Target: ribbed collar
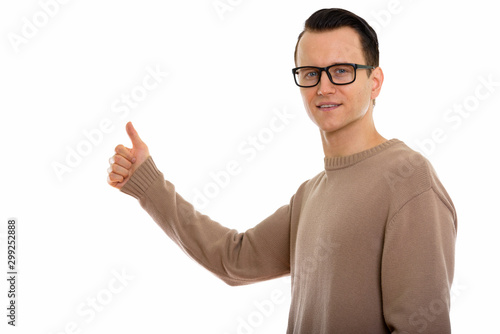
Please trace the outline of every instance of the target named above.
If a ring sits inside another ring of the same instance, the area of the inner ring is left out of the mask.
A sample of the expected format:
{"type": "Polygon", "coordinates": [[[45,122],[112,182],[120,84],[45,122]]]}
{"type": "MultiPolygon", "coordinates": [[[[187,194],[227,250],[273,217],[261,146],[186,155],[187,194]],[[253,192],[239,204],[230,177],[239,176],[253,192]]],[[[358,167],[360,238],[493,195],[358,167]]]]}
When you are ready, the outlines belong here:
{"type": "Polygon", "coordinates": [[[325,170],[334,170],[348,167],[377,154],[398,143],[402,143],[402,141],[394,138],[376,146],[372,148],[353,154],[348,156],[334,157],[324,157],[325,170]]]}

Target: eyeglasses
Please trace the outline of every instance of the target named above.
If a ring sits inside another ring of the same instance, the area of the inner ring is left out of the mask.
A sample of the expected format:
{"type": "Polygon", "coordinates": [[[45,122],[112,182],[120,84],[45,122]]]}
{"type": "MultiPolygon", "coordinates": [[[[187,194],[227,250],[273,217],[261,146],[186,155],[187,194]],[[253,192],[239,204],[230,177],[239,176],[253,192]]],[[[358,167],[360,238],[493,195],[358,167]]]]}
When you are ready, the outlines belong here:
{"type": "Polygon", "coordinates": [[[326,67],[303,66],[292,69],[295,81],[298,86],[306,88],[316,86],[320,81],[322,72],[325,71],[330,81],[336,85],[346,85],[356,81],[356,69],[374,69],[377,67],[350,63],[342,63],[340,64],[336,64],[326,67]]]}

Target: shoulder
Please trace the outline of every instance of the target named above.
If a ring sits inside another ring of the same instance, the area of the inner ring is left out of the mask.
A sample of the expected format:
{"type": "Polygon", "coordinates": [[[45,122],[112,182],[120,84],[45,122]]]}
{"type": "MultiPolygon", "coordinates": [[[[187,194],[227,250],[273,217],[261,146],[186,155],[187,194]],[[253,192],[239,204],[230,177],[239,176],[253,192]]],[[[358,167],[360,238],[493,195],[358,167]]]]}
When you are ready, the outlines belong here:
{"type": "Polygon", "coordinates": [[[387,151],[386,160],[382,175],[387,187],[386,191],[392,194],[394,209],[400,208],[413,199],[427,191],[431,190],[436,196],[436,200],[442,201],[447,208],[454,214],[455,211],[453,203],[445,188],[439,179],[438,175],[430,161],[420,153],[415,151],[409,147],[403,142],[399,142],[398,145],[394,145],[391,149],[387,151]]]}
{"type": "Polygon", "coordinates": [[[324,170],[323,170],[305,182],[301,185],[301,191],[303,192],[304,196],[306,196],[312,191],[316,188],[320,186],[322,182],[326,182],[326,174],[324,170]]]}
{"type": "Polygon", "coordinates": [[[384,153],[384,157],[383,176],[387,184],[391,191],[407,191],[411,190],[419,192],[427,190],[431,187],[431,183],[435,180],[435,171],[429,160],[419,153],[407,146],[404,142],[400,141],[398,144],[394,145],[384,153]]]}
{"type": "Polygon", "coordinates": [[[305,199],[307,199],[311,192],[323,181],[325,173],[324,170],[313,177],[302,182],[295,193],[292,197],[291,202],[292,205],[300,210],[302,206],[305,199]]]}

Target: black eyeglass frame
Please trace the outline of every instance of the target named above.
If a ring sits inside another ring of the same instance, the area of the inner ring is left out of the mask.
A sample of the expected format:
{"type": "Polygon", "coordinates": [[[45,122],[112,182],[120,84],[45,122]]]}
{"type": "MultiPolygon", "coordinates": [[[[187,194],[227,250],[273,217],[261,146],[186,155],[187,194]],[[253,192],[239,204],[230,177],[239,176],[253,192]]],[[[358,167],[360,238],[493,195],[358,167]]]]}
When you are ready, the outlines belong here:
{"type": "Polygon", "coordinates": [[[309,88],[317,86],[321,80],[322,72],[325,71],[331,83],[335,85],[347,85],[353,83],[356,79],[357,69],[374,69],[377,67],[373,66],[363,65],[352,63],[337,63],[327,67],[305,66],[298,67],[292,69],[292,71],[296,85],[303,88],[309,88]],[[329,69],[335,66],[339,66],[340,65],[351,65],[354,69],[354,77],[352,81],[347,83],[335,83],[333,80],[329,71],[329,69]],[[298,70],[303,68],[314,68],[320,71],[319,74],[317,83],[315,85],[309,86],[300,85],[297,81],[297,77],[296,75],[298,70]]]}

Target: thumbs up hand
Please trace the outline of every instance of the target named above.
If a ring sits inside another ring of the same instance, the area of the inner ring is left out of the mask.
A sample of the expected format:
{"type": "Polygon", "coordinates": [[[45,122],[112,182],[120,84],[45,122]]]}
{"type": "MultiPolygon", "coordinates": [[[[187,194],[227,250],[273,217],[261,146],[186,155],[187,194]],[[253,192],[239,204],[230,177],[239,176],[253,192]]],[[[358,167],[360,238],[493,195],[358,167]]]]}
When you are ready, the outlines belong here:
{"type": "Polygon", "coordinates": [[[116,146],[115,150],[116,154],[109,159],[110,167],[108,170],[108,177],[107,182],[112,186],[119,189],[123,187],[137,169],[150,155],[146,144],[141,139],[130,121],[126,126],[126,131],[132,142],[132,148],[128,148],[122,145],[116,146]]]}

